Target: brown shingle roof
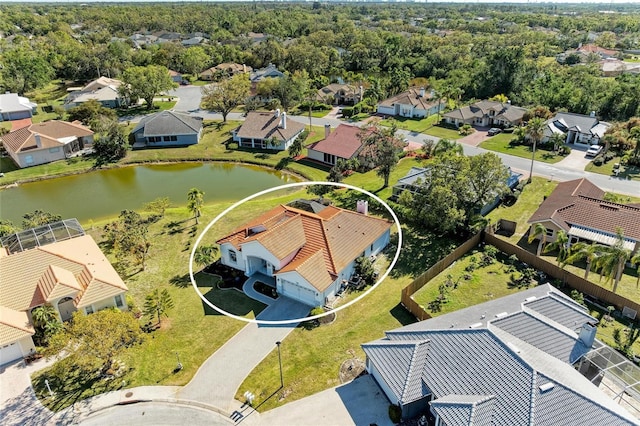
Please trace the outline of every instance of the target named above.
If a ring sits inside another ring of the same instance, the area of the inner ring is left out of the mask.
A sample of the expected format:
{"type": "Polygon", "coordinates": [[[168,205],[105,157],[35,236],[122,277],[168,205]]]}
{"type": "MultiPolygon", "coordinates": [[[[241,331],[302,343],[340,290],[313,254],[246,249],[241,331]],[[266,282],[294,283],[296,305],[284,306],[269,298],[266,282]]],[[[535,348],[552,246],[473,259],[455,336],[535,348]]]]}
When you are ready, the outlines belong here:
{"type": "Polygon", "coordinates": [[[266,140],[274,137],[280,141],[286,141],[304,130],[304,125],[286,117],[286,130],[280,127],[282,116],[276,118],[275,113],[255,112],[249,112],[244,122],[237,132],[237,136],[243,138],[249,138],[266,140]]]}
{"type": "Polygon", "coordinates": [[[552,193],[540,206],[527,222],[532,223],[551,220],[568,232],[572,225],[576,225],[613,234],[617,233],[616,228],[622,228],[625,236],[633,239],[640,240],[640,208],[633,206],[609,202],[603,200],[605,192],[585,178],[560,183],[552,193]]]}
{"type": "Polygon", "coordinates": [[[356,155],[362,146],[362,144],[359,135],[361,129],[358,127],[341,124],[326,138],[314,143],[307,148],[309,149],[320,152],[334,155],[340,158],[349,159],[356,155]]]}
{"type": "Polygon", "coordinates": [[[21,338],[35,334],[35,332],[29,321],[27,313],[18,311],[2,306],[0,306],[0,346],[6,345],[15,342],[21,338]]]}
{"type": "Polygon", "coordinates": [[[218,244],[229,242],[239,249],[244,242],[255,240],[263,233],[249,236],[249,229],[262,224],[266,230],[262,232],[267,236],[271,252],[292,254],[291,249],[302,240],[298,237],[294,237],[295,243],[290,243],[287,238],[275,237],[290,223],[301,223],[305,241],[293,259],[278,272],[297,271],[317,289],[322,292],[348,264],[360,255],[384,233],[391,227],[391,223],[386,220],[331,206],[327,207],[317,214],[287,206],[281,205],[263,214],[258,220],[254,220],[219,240],[218,244]],[[269,232],[273,229],[279,232],[269,232]],[[331,280],[327,283],[327,276],[331,280]]]}
{"type": "Polygon", "coordinates": [[[25,311],[60,296],[76,297],[76,301],[82,301],[75,305],[79,308],[122,293],[128,289],[90,235],[86,235],[5,256],[0,257],[0,305],[19,311],[25,311]]]}
{"type": "Polygon", "coordinates": [[[94,134],[90,129],[80,124],[54,120],[40,123],[35,123],[11,132],[1,137],[3,143],[6,149],[17,153],[22,151],[38,149],[36,142],[36,133],[40,136],[42,149],[58,147],[65,144],[58,139],[70,137],[82,137],[94,134]]]}

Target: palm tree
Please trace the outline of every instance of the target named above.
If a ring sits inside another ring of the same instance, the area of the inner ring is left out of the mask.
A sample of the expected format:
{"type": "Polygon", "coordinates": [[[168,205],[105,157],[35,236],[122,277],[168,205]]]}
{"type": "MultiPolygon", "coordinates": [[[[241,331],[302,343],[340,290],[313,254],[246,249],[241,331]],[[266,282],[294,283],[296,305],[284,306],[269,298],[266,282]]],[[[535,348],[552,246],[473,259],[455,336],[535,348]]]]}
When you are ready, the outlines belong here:
{"type": "Polygon", "coordinates": [[[603,246],[603,250],[602,254],[597,261],[597,266],[602,268],[601,272],[606,278],[606,283],[612,280],[614,281],[612,292],[616,292],[619,283],[623,272],[626,261],[631,257],[631,250],[624,248],[624,237],[621,228],[617,228],[616,233],[616,242],[611,246],[603,246]]]}
{"type": "Polygon", "coordinates": [[[528,180],[529,184],[531,181],[533,172],[533,168],[537,143],[539,143],[544,135],[545,124],[545,120],[539,117],[533,117],[528,123],[526,127],[526,132],[529,137],[533,141],[532,151],[532,155],[530,173],[528,180]]]}
{"type": "Polygon", "coordinates": [[[564,268],[569,251],[569,239],[566,233],[561,229],[557,234],[555,241],[551,243],[544,248],[544,252],[546,253],[554,250],[558,250],[557,262],[559,267],[564,268]]]}
{"type": "Polygon", "coordinates": [[[199,222],[199,217],[200,217],[203,204],[203,200],[204,192],[196,188],[191,188],[188,193],[188,207],[189,211],[193,214],[197,225],[199,222]]]}
{"type": "Polygon", "coordinates": [[[459,156],[463,154],[463,149],[462,145],[454,141],[449,140],[444,138],[439,140],[436,144],[433,149],[433,155],[436,156],[442,154],[446,152],[450,152],[455,154],[459,156]]]}
{"type": "Polygon", "coordinates": [[[636,286],[637,288],[640,284],[640,251],[634,255],[630,260],[631,264],[636,265],[637,265],[637,279],[636,286]]]}
{"type": "Polygon", "coordinates": [[[213,263],[218,252],[218,247],[214,246],[210,246],[200,245],[196,250],[194,254],[194,262],[200,266],[204,268],[213,263]]]}
{"type": "Polygon", "coordinates": [[[553,145],[554,149],[554,152],[557,152],[562,145],[563,145],[565,141],[565,137],[564,134],[560,133],[554,133],[550,136],[549,141],[554,144],[553,145]]]}
{"type": "Polygon", "coordinates": [[[540,223],[536,223],[530,230],[529,238],[528,239],[528,243],[531,244],[535,239],[539,238],[539,242],[536,255],[540,256],[542,249],[543,245],[546,243],[547,231],[546,227],[540,223]]]}
{"type": "Polygon", "coordinates": [[[586,261],[586,266],[585,270],[584,279],[587,280],[592,266],[597,259],[599,254],[602,250],[603,246],[593,243],[588,244],[584,242],[580,242],[575,244],[571,247],[570,254],[564,261],[565,264],[571,264],[578,260],[585,259],[586,261]]]}

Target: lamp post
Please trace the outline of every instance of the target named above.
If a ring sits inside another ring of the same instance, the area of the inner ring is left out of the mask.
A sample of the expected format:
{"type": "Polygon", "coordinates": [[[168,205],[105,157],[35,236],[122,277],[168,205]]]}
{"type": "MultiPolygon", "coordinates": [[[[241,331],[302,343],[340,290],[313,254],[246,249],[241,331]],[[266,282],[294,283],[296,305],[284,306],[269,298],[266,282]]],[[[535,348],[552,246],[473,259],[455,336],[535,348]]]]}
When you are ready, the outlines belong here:
{"type": "Polygon", "coordinates": [[[277,341],[276,343],[278,350],[279,368],[280,372],[281,386],[282,389],[284,387],[283,376],[282,366],[281,353],[280,347],[281,345],[281,341],[277,341]]]}

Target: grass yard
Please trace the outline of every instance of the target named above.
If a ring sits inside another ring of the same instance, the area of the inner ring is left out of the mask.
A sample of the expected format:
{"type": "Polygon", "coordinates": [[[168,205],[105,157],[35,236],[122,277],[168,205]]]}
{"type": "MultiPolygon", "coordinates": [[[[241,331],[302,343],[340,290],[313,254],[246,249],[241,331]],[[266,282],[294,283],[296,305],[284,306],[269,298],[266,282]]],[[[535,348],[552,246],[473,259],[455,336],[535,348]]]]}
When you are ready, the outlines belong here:
{"type": "MultiPolygon", "coordinates": [[[[293,161],[288,156],[287,151],[269,151],[237,149],[237,144],[226,145],[231,137],[229,132],[238,126],[240,122],[229,121],[226,125],[221,122],[205,122],[205,128],[200,143],[182,148],[165,148],[129,151],[126,157],[118,162],[105,167],[115,167],[140,163],[171,161],[223,161],[242,162],[279,168],[283,168],[299,174],[311,180],[325,180],[327,172],[315,164],[305,164],[293,161]]],[[[21,169],[17,169],[9,158],[2,158],[0,163],[1,171],[6,174],[0,180],[0,186],[48,177],[90,171],[95,161],[91,158],[81,158],[69,160],[63,160],[47,164],[21,169]]],[[[310,144],[324,137],[324,129],[318,126],[314,126],[305,144],[310,144]]],[[[134,125],[130,124],[128,128],[132,129],[134,125]]],[[[307,155],[305,150],[302,155],[307,155]]]]}
{"type": "MultiPolygon", "coordinates": [[[[143,272],[133,267],[120,274],[129,288],[128,295],[139,309],[143,307],[145,295],[154,289],[168,289],[175,305],[159,330],[150,333],[142,345],[128,349],[120,358],[130,370],[123,376],[115,380],[118,386],[124,379],[129,387],[148,385],[183,385],[187,383],[206,359],[246,324],[221,315],[203,303],[192,287],[188,275],[188,260],[193,243],[206,224],[231,203],[205,205],[200,226],[196,226],[185,207],[175,207],[168,210],[164,218],[150,225],[149,232],[151,244],[147,266],[143,272]],[[174,374],[177,351],[184,369],[174,374]]],[[[63,361],[60,365],[36,374],[33,379],[34,386],[43,403],[53,410],[59,410],[79,400],[111,389],[107,382],[86,377],[79,379],[70,365],[63,361]],[[51,401],[43,381],[45,377],[50,381],[52,388],[58,396],[51,401]]],[[[232,289],[220,290],[215,287],[216,277],[200,273],[196,275],[196,283],[206,298],[225,310],[247,318],[254,318],[265,306],[232,289]]],[[[272,198],[263,197],[245,204],[220,220],[203,239],[203,244],[213,244],[217,238],[273,205],[287,202],[305,195],[301,190],[294,193],[275,193],[272,198]]],[[[94,225],[84,224],[87,231],[97,242],[101,242],[101,229],[108,220],[94,225]]],[[[115,262],[114,254],[107,252],[110,261],[115,262]]]]}
{"type": "Polygon", "coordinates": [[[123,117],[139,115],[145,115],[163,111],[168,110],[172,108],[176,105],[177,101],[159,100],[154,100],[152,109],[147,109],[147,104],[138,105],[134,107],[126,108],[119,108],[115,110],[118,116],[119,117],[123,117]]]}
{"type": "MultiPolygon", "coordinates": [[[[500,252],[496,262],[484,267],[479,267],[472,272],[465,271],[470,264],[480,260],[483,251],[476,248],[455,262],[413,295],[413,299],[422,306],[431,316],[437,316],[515,293],[525,289],[509,286],[511,272],[507,270],[506,255],[500,252]],[[439,295],[439,286],[445,284],[449,279],[458,285],[455,289],[450,290],[449,301],[441,305],[441,311],[431,310],[427,306],[439,295]],[[465,279],[465,275],[470,279],[465,279]]],[[[514,272],[517,276],[520,272],[514,272]]]]}
{"type": "MultiPolygon", "coordinates": [[[[512,146],[508,144],[514,136],[508,133],[501,133],[488,139],[480,144],[480,147],[489,150],[529,159],[531,158],[531,147],[527,145],[520,145],[512,146]]],[[[548,151],[536,149],[535,160],[552,164],[560,161],[565,158],[548,151]]]]}
{"type": "MultiPolygon", "coordinates": [[[[266,400],[280,386],[277,350],[273,351],[247,378],[238,391],[236,398],[242,400],[242,394],[248,389],[256,395],[255,405],[262,404],[259,411],[266,411],[339,384],[339,367],[345,360],[353,358],[365,359],[360,344],[382,337],[384,332],[416,321],[399,303],[400,291],[418,275],[449,252],[458,242],[445,238],[441,238],[425,232],[404,228],[404,244],[398,263],[387,279],[374,291],[357,304],[338,312],[336,320],[332,324],[310,329],[300,326],[293,331],[281,345],[285,388],[279,395],[266,400]]],[[[393,242],[386,252],[393,253],[396,249],[393,242]]]]}
{"type": "Polygon", "coordinates": [[[394,124],[400,129],[421,133],[425,133],[428,129],[432,127],[436,124],[439,116],[435,114],[428,117],[421,119],[417,119],[401,117],[394,117],[386,119],[380,120],[378,124],[389,127],[393,126],[394,124]]]}
{"type": "MultiPolygon", "coordinates": [[[[592,161],[585,167],[585,171],[606,175],[611,176],[615,176],[613,168],[616,163],[620,164],[622,158],[618,157],[613,157],[615,158],[605,163],[600,166],[596,166],[592,161]]],[[[627,166],[621,165],[619,175],[618,173],[618,178],[623,179],[640,181],[640,167],[636,166],[627,166]]]]}

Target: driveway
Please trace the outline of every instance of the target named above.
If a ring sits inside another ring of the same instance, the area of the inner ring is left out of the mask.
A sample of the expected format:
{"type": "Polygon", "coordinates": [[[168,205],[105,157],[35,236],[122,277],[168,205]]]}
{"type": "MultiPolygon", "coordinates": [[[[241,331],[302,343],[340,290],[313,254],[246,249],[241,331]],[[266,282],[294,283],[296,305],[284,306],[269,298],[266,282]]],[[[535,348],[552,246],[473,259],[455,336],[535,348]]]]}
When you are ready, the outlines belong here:
{"type": "Polygon", "coordinates": [[[37,361],[27,365],[22,361],[4,365],[0,369],[0,419],[3,426],[10,425],[25,425],[25,419],[29,419],[32,424],[45,424],[54,414],[39,403],[30,382],[30,375],[35,372],[51,365],[55,360],[54,358],[47,362],[44,358],[37,361]]]}
{"type": "MultiPolygon", "coordinates": [[[[228,341],[202,365],[192,380],[183,388],[176,392],[175,397],[181,400],[191,400],[211,405],[228,412],[233,411],[235,393],[241,384],[256,366],[270,353],[276,349],[276,341],[282,341],[298,324],[274,325],[259,325],[255,323],[250,323],[228,341]]],[[[309,307],[293,300],[281,296],[258,315],[258,319],[267,320],[281,320],[305,317],[310,311],[309,307]]]]}
{"type": "Polygon", "coordinates": [[[260,424],[265,426],[294,425],[302,426],[329,425],[368,425],[375,424],[379,426],[393,425],[388,416],[388,409],[390,402],[370,375],[365,375],[341,386],[323,391],[308,397],[260,414],[260,424]]]}
{"type": "Polygon", "coordinates": [[[179,97],[178,101],[174,108],[175,111],[182,112],[195,112],[199,110],[202,97],[201,86],[179,86],[179,87],[168,92],[169,95],[179,97]]]}
{"type": "Polygon", "coordinates": [[[571,145],[572,150],[571,153],[562,160],[555,164],[557,167],[567,169],[584,171],[585,167],[593,160],[593,157],[585,157],[585,153],[589,147],[585,145],[584,147],[577,145],[571,145]]]}
{"type": "Polygon", "coordinates": [[[474,128],[475,130],[473,133],[457,140],[458,143],[464,144],[476,147],[480,145],[484,141],[491,137],[488,134],[488,128],[474,128]]]}

